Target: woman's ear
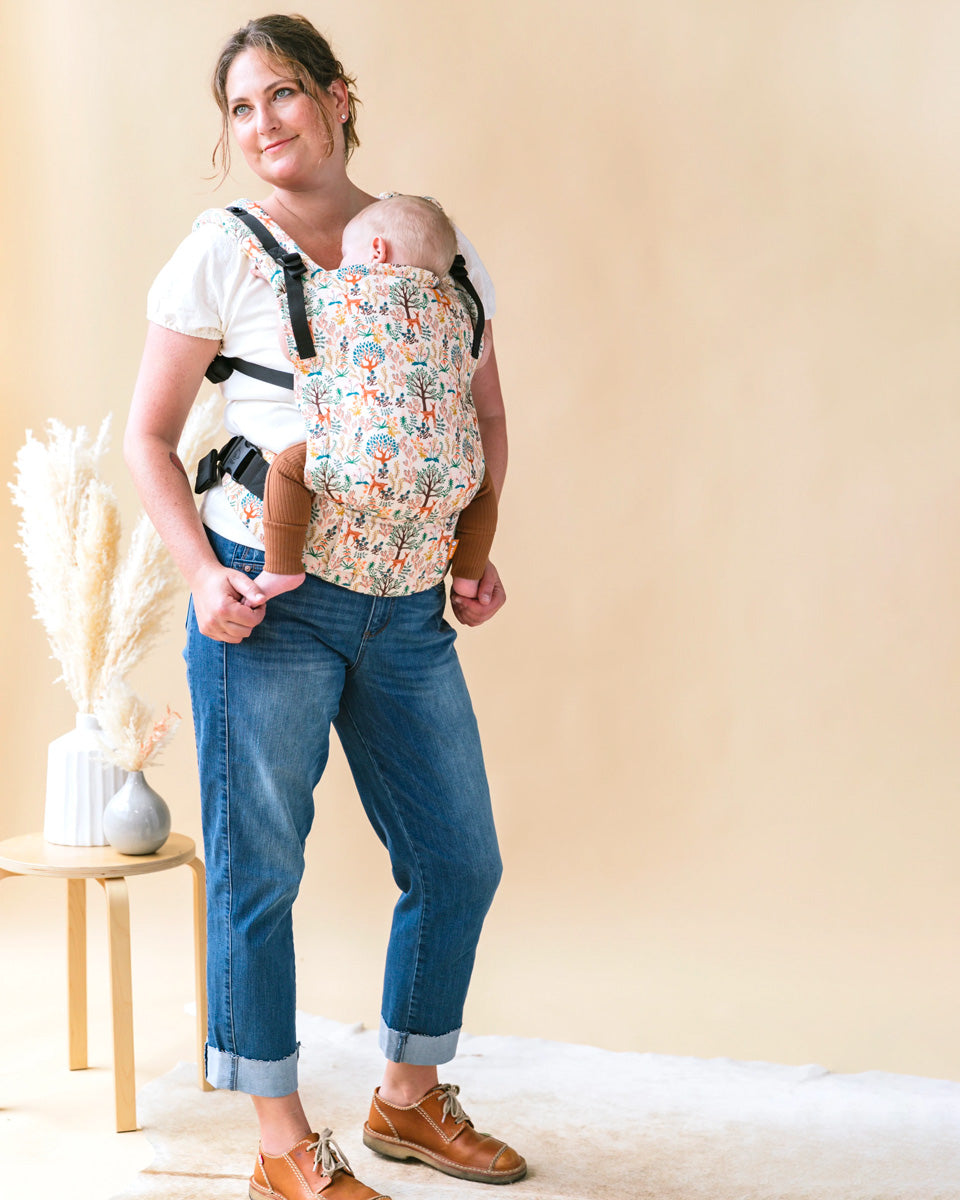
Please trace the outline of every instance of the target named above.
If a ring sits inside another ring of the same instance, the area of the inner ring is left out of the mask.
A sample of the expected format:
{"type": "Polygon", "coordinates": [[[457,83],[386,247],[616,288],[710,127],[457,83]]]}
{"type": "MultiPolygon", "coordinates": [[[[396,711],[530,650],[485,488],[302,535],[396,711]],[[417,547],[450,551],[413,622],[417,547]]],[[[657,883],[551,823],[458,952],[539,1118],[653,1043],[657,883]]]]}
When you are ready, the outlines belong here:
{"type": "Polygon", "coordinates": [[[342,123],[342,119],[349,115],[349,108],[348,91],[346,83],[339,79],[332,82],[327,90],[334,103],[336,114],[336,119],[338,123],[342,123]]]}

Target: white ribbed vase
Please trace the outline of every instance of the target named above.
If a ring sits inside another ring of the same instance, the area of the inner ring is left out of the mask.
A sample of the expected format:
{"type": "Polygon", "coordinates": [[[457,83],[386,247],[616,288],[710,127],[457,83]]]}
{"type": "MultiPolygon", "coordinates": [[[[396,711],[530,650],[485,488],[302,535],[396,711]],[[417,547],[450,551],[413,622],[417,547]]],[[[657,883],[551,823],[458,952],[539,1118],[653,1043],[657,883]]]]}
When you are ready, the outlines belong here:
{"type": "Polygon", "coordinates": [[[45,840],[58,844],[76,846],[102,846],[108,844],[103,827],[103,814],[108,802],[124,783],[127,773],[104,757],[100,736],[100,725],[92,714],[77,713],[76,728],[50,743],[48,750],[47,781],[44,823],[45,840]]]}
{"type": "Polygon", "coordinates": [[[148,855],[159,849],[168,838],[171,828],[171,815],[168,805],[145,780],[142,771],[129,772],[127,780],[108,804],[103,817],[103,828],[109,843],[123,854],[148,855]]]}

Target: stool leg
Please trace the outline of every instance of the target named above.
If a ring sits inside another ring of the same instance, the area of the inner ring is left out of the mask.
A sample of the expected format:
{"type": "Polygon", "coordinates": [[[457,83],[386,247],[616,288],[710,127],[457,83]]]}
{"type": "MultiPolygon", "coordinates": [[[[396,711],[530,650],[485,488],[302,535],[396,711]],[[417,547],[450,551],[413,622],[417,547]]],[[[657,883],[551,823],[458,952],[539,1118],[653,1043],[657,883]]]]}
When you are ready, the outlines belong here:
{"type": "Polygon", "coordinates": [[[88,1065],[87,1030],[87,957],[86,934],[86,881],[82,878],[67,878],[68,904],[67,935],[68,961],[68,1028],[69,1070],[85,1069],[88,1065]]]}
{"type": "Polygon", "coordinates": [[[116,1124],[117,1132],[132,1131],[138,1129],[135,1100],[135,1080],[129,910],[127,887],[124,878],[98,879],[104,889],[107,900],[112,993],[116,1124]]]}
{"type": "Polygon", "coordinates": [[[196,1017],[196,1028],[199,1084],[202,1091],[213,1091],[213,1087],[206,1080],[204,1066],[204,1053],[207,1031],[206,952],[205,868],[201,860],[196,857],[188,863],[193,872],[196,1017]]]}

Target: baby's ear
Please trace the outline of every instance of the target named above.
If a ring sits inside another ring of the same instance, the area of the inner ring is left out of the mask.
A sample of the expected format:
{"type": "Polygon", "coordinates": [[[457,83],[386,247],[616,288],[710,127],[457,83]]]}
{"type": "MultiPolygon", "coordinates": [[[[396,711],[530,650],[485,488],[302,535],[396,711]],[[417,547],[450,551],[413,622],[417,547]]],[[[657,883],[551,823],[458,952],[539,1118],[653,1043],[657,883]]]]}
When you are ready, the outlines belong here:
{"type": "Polygon", "coordinates": [[[389,261],[388,255],[389,249],[386,239],[381,236],[375,236],[372,243],[372,256],[371,261],[377,263],[384,263],[389,261]]]}

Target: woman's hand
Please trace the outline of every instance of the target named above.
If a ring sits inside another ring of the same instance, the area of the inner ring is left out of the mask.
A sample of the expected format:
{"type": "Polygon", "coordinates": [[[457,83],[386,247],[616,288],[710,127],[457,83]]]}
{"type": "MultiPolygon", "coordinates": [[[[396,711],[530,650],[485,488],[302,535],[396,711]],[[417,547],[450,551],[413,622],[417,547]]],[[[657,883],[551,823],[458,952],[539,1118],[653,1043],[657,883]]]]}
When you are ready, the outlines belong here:
{"type": "Polygon", "coordinates": [[[266,611],[265,599],[253,580],[242,572],[214,563],[202,566],[191,581],[191,589],[197,622],[201,633],[213,640],[236,644],[245,639],[262,620],[266,611]]]}
{"type": "Polygon", "coordinates": [[[489,561],[479,582],[477,597],[472,599],[451,592],[451,604],[454,615],[459,623],[472,627],[479,626],[496,614],[506,601],[506,597],[497,568],[489,561]]]}

